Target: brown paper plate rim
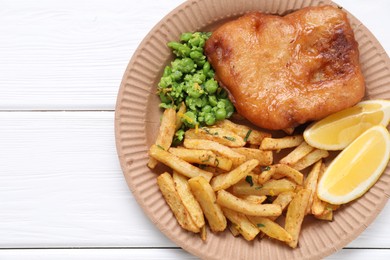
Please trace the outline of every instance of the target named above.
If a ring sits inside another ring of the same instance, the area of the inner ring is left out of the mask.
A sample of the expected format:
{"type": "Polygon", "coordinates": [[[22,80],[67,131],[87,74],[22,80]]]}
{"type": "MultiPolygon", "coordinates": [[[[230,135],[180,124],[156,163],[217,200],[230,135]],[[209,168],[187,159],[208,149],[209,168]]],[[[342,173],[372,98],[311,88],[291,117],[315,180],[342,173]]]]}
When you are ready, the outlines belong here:
{"type": "MultiPolygon", "coordinates": [[[[281,243],[265,239],[248,242],[241,238],[235,238],[227,231],[218,234],[208,233],[207,242],[201,241],[198,235],[187,232],[180,228],[165,202],[156,184],[156,174],[147,167],[148,156],[147,152],[157,134],[161,112],[158,107],[159,100],[155,94],[156,86],[164,68],[172,58],[170,51],[166,46],[167,41],[177,40],[181,32],[194,31],[211,28],[221,22],[254,10],[272,13],[282,14],[308,6],[335,4],[325,0],[298,0],[294,1],[280,0],[273,1],[259,0],[212,0],[191,0],[183,3],[162,19],[147,35],[136,50],[125,71],[118,94],[115,113],[115,133],[117,152],[126,181],[136,200],[153,223],[172,241],[189,252],[203,259],[320,259],[339,250],[357,237],[376,217],[383,208],[389,198],[390,184],[390,172],[389,165],[376,184],[362,197],[336,211],[333,222],[324,222],[307,217],[302,228],[298,248],[292,249],[281,243]]],[[[390,59],[378,41],[362,23],[346,10],[359,45],[361,64],[367,87],[365,99],[390,99],[390,59]]]]}

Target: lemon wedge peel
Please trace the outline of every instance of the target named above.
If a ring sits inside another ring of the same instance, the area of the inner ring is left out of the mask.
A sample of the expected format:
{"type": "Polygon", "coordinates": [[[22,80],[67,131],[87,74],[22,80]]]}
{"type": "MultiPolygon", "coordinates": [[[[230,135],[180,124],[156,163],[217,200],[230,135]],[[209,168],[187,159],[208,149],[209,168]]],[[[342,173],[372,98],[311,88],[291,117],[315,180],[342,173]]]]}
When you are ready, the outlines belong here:
{"type": "Polygon", "coordinates": [[[323,175],[318,185],[317,194],[320,199],[329,203],[338,205],[347,203],[360,197],[374,185],[384,171],[388,163],[390,156],[390,135],[388,131],[384,126],[379,125],[370,128],[357,138],[333,160],[323,175]]]}
{"type": "Polygon", "coordinates": [[[359,103],[353,107],[340,111],[312,124],[305,130],[303,135],[306,142],[316,148],[326,150],[342,150],[367,129],[375,125],[379,125],[388,126],[390,119],[390,101],[386,100],[367,100],[359,103]]]}

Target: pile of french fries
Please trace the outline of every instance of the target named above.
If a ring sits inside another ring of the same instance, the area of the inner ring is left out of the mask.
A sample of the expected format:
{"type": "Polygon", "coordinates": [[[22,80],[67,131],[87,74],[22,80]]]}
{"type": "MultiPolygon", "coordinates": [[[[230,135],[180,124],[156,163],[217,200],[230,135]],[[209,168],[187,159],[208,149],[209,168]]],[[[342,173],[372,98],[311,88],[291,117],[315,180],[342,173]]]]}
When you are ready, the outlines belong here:
{"type": "Polygon", "coordinates": [[[301,135],[289,135],[279,138],[272,138],[270,134],[225,120],[219,122],[214,126],[186,130],[183,147],[171,147],[175,131],[181,123],[174,109],[166,109],[163,115],[159,132],[156,142],[149,150],[150,159],[148,166],[153,169],[159,161],[172,169],[172,173],[165,172],[157,177],[157,183],[166,201],[181,227],[191,232],[198,233],[203,240],[207,238],[206,220],[211,232],[220,232],[228,228],[234,236],[241,236],[248,241],[265,236],[281,241],[293,248],[297,247],[302,223],[305,217],[310,214],[319,219],[331,221],[333,217],[333,211],[340,207],[320,200],[316,194],[317,184],[325,169],[323,159],[330,155],[327,151],[314,148],[308,145],[301,135]],[[284,149],[290,152],[275,162],[277,155],[284,149]]]}

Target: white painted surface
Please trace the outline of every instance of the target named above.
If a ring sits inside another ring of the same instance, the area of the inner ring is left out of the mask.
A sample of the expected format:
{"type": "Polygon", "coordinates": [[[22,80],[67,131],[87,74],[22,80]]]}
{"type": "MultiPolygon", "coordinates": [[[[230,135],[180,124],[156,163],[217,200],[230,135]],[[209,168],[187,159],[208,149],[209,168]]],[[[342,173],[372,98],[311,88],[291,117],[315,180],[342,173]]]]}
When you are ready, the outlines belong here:
{"type": "MultiPolygon", "coordinates": [[[[59,260],[66,260],[70,259],[77,260],[105,260],[109,259],[122,260],[167,260],[171,259],[190,260],[200,259],[191,255],[181,249],[157,249],[153,248],[143,249],[121,249],[44,249],[5,250],[0,250],[0,259],[5,260],[17,260],[21,259],[36,260],[50,260],[54,259],[59,260]]],[[[326,260],[347,260],[366,259],[385,260],[389,259],[390,250],[382,249],[358,249],[360,250],[343,249],[335,254],[326,258],[326,260]]]]}
{"type": "MultiPolygon", "coordinates": [[[[145,216],[125,184],[116,154],[114,138],[114,112],[100,112],[99,110],[114,110],[117,90],[124,70],[132,54],[142,39],[159,20],[184,0],[155,1],[151,0],[82,1],[51,1],[47,0],[27,1],[0,0],[0,98],[0,156],[0,259],[196,259],[178,248],[161,234],[145,216]],[[81,110],[77,112],[47,112],[47,110],[81,110]],[[26,110],[26,112],[9,112],[14,110],[26,110]],[[81,246],[88,249],[69,249],[81,246]],[[29,110],[46,110],[39,112],[29,112],[29,110]],[[82,110],[98,110],[92,112],[82,110]]],[[[327,259],[390,259],[390,205],[388,204],[372,225],[345,249],[327,259]]],[[[363,0],[339,0],[338,3],[346,8],[365,24],[377,37],[389,53],[390,39],[388,32],[390,1],[378,0],[373,4],[363,0]]]]}
{"type": "MultiPolygon", "coordinates": [[[[0,94],[1,98],[0,110],[65,109],[113,110],[115,106],[116,96],[123,73],[133,53],[143,38],[159,20],[184,0],[174,0],[155,1],[151,0],[101,0],[97,1],[83,0],[52,1],[48,0],[25,1],[19,0],[0,0],[0,94]]],[[[348,9],[366,25],[378,38],[387,51],[390,52],[390,39],[388,32],[390,1],[384,0],[369,1],[361,0],[338,0],[336,2],[348,9]]]]}

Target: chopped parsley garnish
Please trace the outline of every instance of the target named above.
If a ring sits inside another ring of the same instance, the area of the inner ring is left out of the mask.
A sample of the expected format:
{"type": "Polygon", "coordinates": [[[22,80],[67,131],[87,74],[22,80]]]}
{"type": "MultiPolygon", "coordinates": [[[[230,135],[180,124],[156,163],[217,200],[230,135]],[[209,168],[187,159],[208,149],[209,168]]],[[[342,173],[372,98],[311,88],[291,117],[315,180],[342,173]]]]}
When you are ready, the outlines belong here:
{"type": "Polygon", "coordinates": [[[202,163],[209,162],[209,161],[211,157],[210,154],[207,159],[201,161],[202,163]]]}
{"type": "Polygon", "coordinates": [[[257,227],[262,228],[260,227],[265,227],[265,225],[260,223],[257,223],[257,227]]]}
{"type": "Polygon", "coordinates": [[[246,175],[245,181],[251,185],[249,186],[253,186],[253,181],[252,176],[248,175],[247,177],[246,175]]]}
{"type": "Polygon", "coordinates": [[[200,164],[199,167],[201,169],[205,169],[206,167],[206,165],[202,164],[200,164]]]}
{"type": "Polygon", "coordinates": [[[201,129],[204,130],[206,133],[211,135],[210,130],[208,128],[204,127],[201,129]]]}
{"type": "Polygon", "coordinates": [[[260,190],[262,188],[261,184],[260,186],[256,186],[255,188],[256,190],[260,190]]]}
{"type": "Polygon", "coordinates": [[[235,138],[233,137],[228,136],[224,136],[222,137],[230,141],[235,141],[235,138]]]}
{"type": "Polygon", "coordinates": [[[266,167],[261,167],[261,170],[264,171],[269,171],[271,169],[270,166],[264,166],[266,167]]]}
{"type": "Polygon", "coordinates": [[[247,131],[249,132],[247,132],[245,137],[244,140],[246,143],[252,131],[251,129],[249,130],[247,131]]]}
{"type": "Polygon", "coordinates": [[[163,150],[165,150],[163,146],[162,148],[162,146],[157,144],[157,147],[163,150]]]}

